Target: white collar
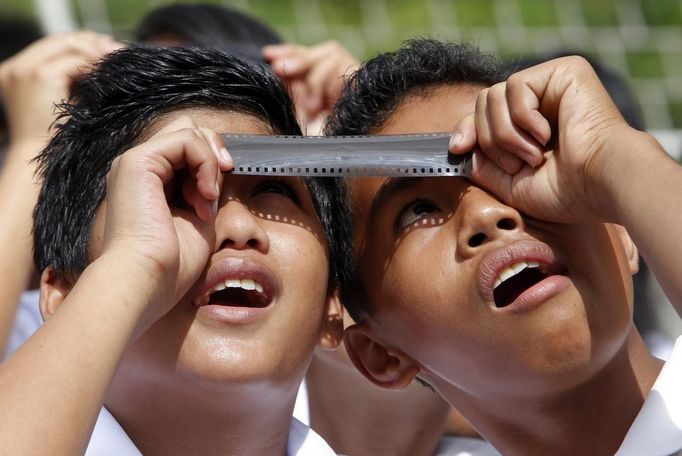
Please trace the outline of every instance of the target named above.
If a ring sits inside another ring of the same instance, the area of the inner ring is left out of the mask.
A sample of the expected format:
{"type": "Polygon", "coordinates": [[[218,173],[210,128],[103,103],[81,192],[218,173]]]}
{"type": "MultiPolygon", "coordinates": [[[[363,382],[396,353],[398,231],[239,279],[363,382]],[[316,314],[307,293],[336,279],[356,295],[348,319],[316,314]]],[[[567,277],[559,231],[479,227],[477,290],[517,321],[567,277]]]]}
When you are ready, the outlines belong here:
{"type": "MultiPolygon", "coordinates": [[[[114,417],[103,406],[101,410],[90,440],[85,456],[143,456],[137,448],[114,417]]],[[[290,428],[287,445],[287,456],[332,456],[336,454],[319,435],[307,426],[293,418],[290,428]]]]}
{"type": "Polygon", "coordinates": [[[290,427],[289,436],[287,444],[287,456],[335,456],[336,454],[320,435],[316,433],[309,427],[301,422],[297,419],[292,417],[292,422],[290,427]]]}
{"type": "Polygon", "coordinates": [[[643,406],[632,425],[616,455],[621,456],[663,456],[672,454],[682,449],[682,335],[676,341],[670,357],[663,367],[643,406]]]}

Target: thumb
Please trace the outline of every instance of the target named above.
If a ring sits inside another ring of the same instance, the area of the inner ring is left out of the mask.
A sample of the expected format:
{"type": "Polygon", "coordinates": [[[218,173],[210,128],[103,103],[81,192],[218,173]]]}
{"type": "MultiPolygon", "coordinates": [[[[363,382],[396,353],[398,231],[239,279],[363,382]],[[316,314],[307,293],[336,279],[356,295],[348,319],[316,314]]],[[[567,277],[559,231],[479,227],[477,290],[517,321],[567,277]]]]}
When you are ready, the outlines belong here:
{"type": "Polygon", "coordinates": [[[512,188],[514,176],[507,173],[481,151],[477,149],[475,149],[472,158],[472,169],[470,179],[477,185],[493,194],[502,202],[506,204],[510,203],[512,195],[512,188]]]}
{"type": "Polygon", "coordinates": [[[475,115],[472,113],[462,119],[454,125],[449,144],[449,152],[457,155],[469,152],[473,149],[477,142],[477,137],[475,125],[475,115]]]}

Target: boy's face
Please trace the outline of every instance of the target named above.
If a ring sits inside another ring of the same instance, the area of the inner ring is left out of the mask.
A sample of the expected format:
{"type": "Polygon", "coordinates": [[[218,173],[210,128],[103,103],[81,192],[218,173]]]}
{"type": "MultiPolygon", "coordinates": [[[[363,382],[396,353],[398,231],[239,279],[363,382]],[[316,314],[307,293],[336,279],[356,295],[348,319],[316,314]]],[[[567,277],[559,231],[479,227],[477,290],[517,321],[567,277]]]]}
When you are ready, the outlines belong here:
{"type": "MultiPolygon", "coordinates": [[[[405,366],[418,366],[420,376],[451,400],[452,394],[483,395],[488,398],[497,394],[530,395],[563,390],[587,379],[616,354],[630,331],[631,279],[620,239],[609,225],[559,225],[530,220],[463,178],[436,178],[356,179],[350,183],[355,217],[354,249],[371,311],[357,332],[349,331],[347,341],[358,359],[376,352],[364,343],[374,339],[405,366]],[[531,268],[492,291],[500,269],[510,264],[520,265],[538,261],[540,268],[531,268]]],[[[450,86],[428,90],[403,102],[384,125],[372,134],[394,134],[450,131],[456,122],[473,110],[478,87],[450,86]]],[[[378,371],[373,374],[375,381],[394,382],[378,371]]]]}
{"type": "MultiPolygon", "coordinates": [[[[339,311],[328,307],[328,258],[324,236],[309,193],[301,179],[293,177],[250,177],[225,174],[215,225],[215,247],[202,276],[184,299],[142,335],[124,356],[112,385],[112,395],[122,397],[142,379],[149,385],[222,385],[247,384],[258,387],[281,388],[294,391],[308,364],[314,347],[322,335],[328,312],[339,311]],[[194,305],[193,300],[204,288],[226,283],[228,288],[210,295],[210,301],[201,306],[194,305]]],[[[194,110],[173,113],[156,122],[151,129],[151,134],[182,115],[189,115],[197,124],[217,131],[251,134],[272,134],[263,121],[248,115],[220,111],[194,110]]],[[[100,252],[106,208],[100,206],[92,236],[92,256],[97,257],[100,252]]]]}

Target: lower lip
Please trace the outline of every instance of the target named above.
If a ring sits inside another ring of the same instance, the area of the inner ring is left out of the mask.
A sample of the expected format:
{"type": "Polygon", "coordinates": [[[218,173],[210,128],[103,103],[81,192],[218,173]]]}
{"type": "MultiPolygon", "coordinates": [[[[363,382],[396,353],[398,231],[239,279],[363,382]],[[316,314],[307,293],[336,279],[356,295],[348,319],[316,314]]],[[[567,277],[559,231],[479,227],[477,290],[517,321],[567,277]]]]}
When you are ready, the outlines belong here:
{"type": "Polygon", "coordinates": [[[219,323],[228,324],[243,325],[252,323],[258,320],[266,314],[271,307],[271,304],[265,307],[251,307],[235,306],[211,304],[208,304],[197,307],[197,317],[219,323]]]}
{"type": "Polygon", "coordinates": [[[555,296],[568,287],[570,283],[569,277],[561,275],[553,275],[544,279],[523,292],[509,305],[500,308],[495,305],[495,310],[505,312],[522,313],[533,309],[555,296]]]}

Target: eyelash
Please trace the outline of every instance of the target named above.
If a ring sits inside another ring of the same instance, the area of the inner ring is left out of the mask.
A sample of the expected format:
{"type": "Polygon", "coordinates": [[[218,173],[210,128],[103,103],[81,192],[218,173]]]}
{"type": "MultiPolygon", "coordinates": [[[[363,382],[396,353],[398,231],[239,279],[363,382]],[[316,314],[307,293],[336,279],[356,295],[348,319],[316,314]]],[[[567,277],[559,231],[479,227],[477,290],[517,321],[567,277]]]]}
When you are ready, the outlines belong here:
{"type": "Polygon", "coordinates": [[[422,219],[427,215],[431,214],[440,210],[436,205],[427,200],[415,200],[417,201],[412,201],[405,205],[399,212],[397,217],[395,221],[395,228],[396,232],[398,232],[413,224],[415,222],[422,219]],[[416,215],[414,214],[408,214],[408,211],[415,209],[421,206],[427,206],[431,210],[424,215],[419,215],[413,220],[408,223],[405,222],[407,215],[416,215]]]}
{"type": "Polygon", "coordinates": [[[269,180],[258,185],[253,194],[272,193],[278,193],[292,200],[297,205],[301,205],[301,198],[291,184],[285,179],[275,179],[269,180]],[[272,189],[279,190],[273,192],[272,189]]]}

